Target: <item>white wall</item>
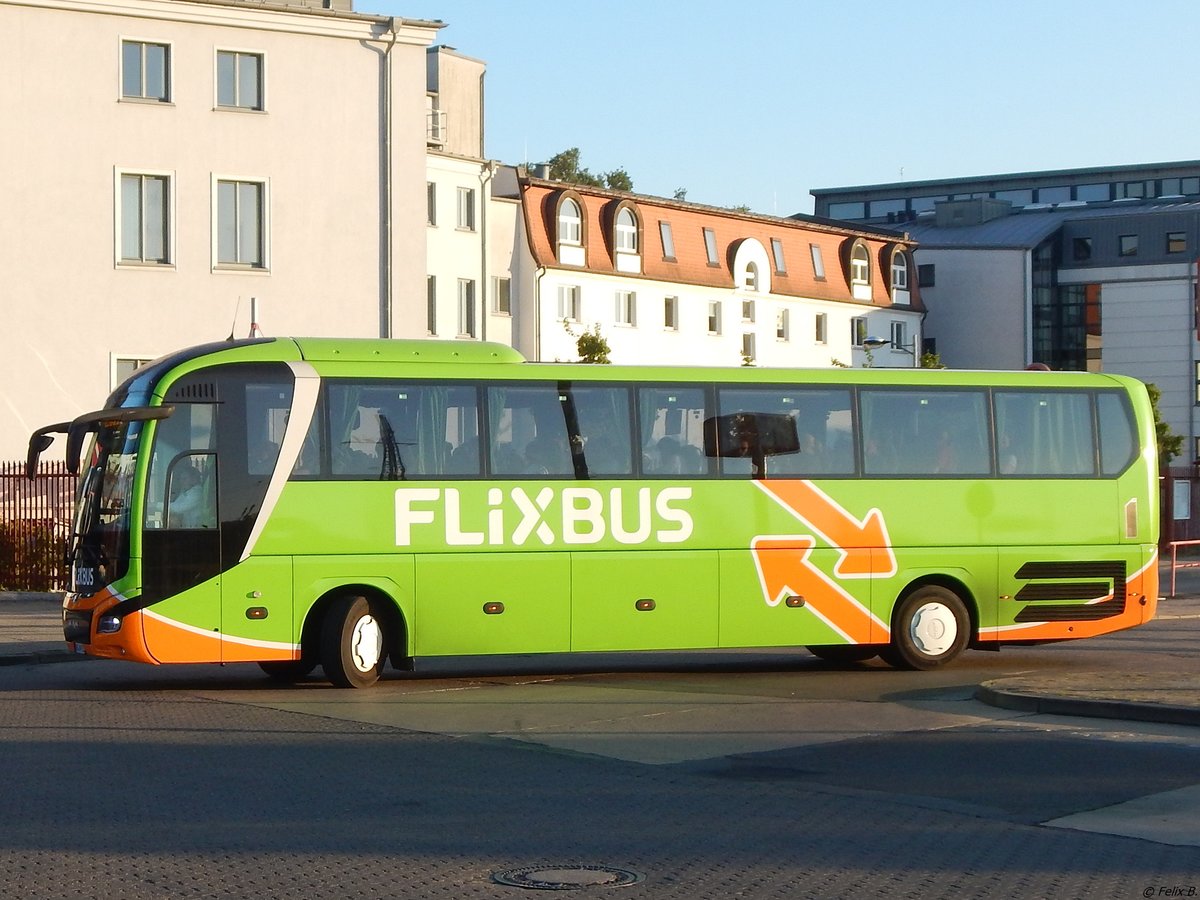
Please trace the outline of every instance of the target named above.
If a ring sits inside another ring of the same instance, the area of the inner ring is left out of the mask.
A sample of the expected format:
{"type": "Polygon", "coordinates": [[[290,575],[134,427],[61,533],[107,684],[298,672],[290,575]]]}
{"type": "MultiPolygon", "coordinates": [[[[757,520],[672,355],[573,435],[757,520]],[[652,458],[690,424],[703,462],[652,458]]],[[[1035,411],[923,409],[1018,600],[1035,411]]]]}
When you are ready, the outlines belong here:
{"type": "MultiPolygon", "coordinates": [[[[146,0],[136,6],[105,0],[66,5],[30,0],[33,5],[0,3],[0,82],[10,86],[0,97],[9,163],[0,167],[0,191],[10,225],[0,246],[1,295],[9,337],[0,361],[0,458],[21,457],[30,430],[101,406],[110,389],[113,354],[147,357],[248,330],[250,297],[261,299],[261,325],[267,334],[378,336],[384,326],[382,171],[381,24],[369,19],[146,0]],[[169,266],[118,265],[117,171],[167,174],[173,189],[171,224],[175,254],[169,266]],[[218,177],[268,181],[268,268],[260,271],[214,269],[213,182],[218,177]],[[122,37],[170,44],[173,100],[170,104],[122,101],[119,72],[122,37]],[[247,50],[265,55],[265,112],[215,110],[215,49],[247,50]]],[[[435,32],[413,26],[401,36],[390,57],[393,68],[393,213],[393,290],[399,299],[424,294],[424,197],[424,164],[424,47],[435,32]]]]}

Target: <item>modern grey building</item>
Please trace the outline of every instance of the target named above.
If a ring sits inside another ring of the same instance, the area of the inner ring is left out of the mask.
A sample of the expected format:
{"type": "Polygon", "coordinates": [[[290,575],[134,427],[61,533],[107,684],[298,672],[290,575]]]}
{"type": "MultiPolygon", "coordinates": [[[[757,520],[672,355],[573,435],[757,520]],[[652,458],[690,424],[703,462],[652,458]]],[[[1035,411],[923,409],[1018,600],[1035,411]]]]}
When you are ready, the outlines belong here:
{"type": "Polygon", "coordinates": [[[1114,167],[1069,169],[833,188],[812,189],[816,216],[881,224],[906,222],[923,213],[932,213],[937,202],[970,199],[995,199],[1007,201],[1015,207],[1045,207],[1049,205],[1091,203],[1121,200],[1200,198],[1200,160],[1114,167]]]}

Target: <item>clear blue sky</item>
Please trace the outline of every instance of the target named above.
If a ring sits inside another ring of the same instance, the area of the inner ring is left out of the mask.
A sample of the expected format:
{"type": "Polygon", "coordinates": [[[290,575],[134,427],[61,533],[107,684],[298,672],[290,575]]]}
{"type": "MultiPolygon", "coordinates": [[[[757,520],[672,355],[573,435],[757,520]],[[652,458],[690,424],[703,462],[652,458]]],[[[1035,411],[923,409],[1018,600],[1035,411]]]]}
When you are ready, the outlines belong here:
{"type": "Polygon", "coordinates": [[[445,21],[437,42],[486,62],[486,147],[488,156],[506,163],[539,162],[568,147],[580,147],[583,165],[595,173],[625,167],[637,192],[670,197],[681,186],[690,201],[781,215],[812,211],[811,188],[1053,169],[1200,159],[1200,117],[1192,100],[1196,93],[1195,58],[1200,46],[1200,8],[1191,0],[1149,0],[1141,4],[1103,0],[1025,0],[892,3],[788,0],[609,0],[605,2],[529,2],[525,0],[354,0],[358,12],[445,21]]]}

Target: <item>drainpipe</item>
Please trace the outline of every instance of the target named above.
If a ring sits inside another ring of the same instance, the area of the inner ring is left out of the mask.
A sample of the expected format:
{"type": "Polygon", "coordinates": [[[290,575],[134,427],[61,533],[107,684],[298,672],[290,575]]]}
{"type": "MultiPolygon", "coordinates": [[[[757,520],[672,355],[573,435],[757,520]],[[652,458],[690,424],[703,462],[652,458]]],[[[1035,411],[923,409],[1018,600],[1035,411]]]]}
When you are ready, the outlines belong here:
{"type": "Polygon", "coordinates": [[[486,160],[481,166],[479,177],[481,187],[480,192],[480,232],[481,259],[480,314],[480,340],[487,340],[487,321],[490,308],[487,303],[489,236],[487,228],[488,190],[495,171],[495,162],[486,160]]]}
{"type": "Polygon", "coordinates": [[[390,56],[398,38],[396,17],[390,17],[388,27],[391,39],[383,55],[384,75],[383,97],[384,109],[384,128],[383,143],[384,161],[382,174],[384,212],[383,227],[384,233],[383,250],[384,288],[383,292],[384,304],[383,337],[391,339],[394,335],[393,310],[393,280],[392,276],[393,260],[393,228],[392,113],[392,68],[390,56]]]}
{"type": "Polygon", "coordinates": [[[542,361],[541,344],[542,300],[541,281],[547,270],[545,266],[539,266],[535,273],[535,312],[534,357],[535,361],[542,361]]]}

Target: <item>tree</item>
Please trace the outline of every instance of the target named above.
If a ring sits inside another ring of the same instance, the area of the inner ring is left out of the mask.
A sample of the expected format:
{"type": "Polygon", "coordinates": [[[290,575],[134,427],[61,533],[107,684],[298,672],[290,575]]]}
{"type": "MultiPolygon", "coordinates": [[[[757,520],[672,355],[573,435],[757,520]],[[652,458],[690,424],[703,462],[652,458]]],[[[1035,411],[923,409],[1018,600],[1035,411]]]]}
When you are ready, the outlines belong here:
{"type": "Polygon", "coordinates": [[[1184,439],[1182,435],[1175,434],[1170,427],[1162,418],[1159,408],[1159,401],[1161,397],[1161,390],[1153,383],[1145,383],[1153,411],[1160,468],[1166,468],[1174,458],[1182,453],[1184,439]]]}
{"type": "Polygon", "coordinates": [[[577,336],[571,328],[569,321],[564,318],[563,323],[566,332],[576,339],[576,346],[580,363],[601,364],[610,364],[609,354],[611,350],[610,346],[600,331],[600,324],[596,322],[590,330],[585,330],[577,336]]]}
{"type": "Polygon", "coordinates": [[[626,170],[620,167],[609,172],[594,174],[587,169],[580,167],[580,150],[576,146],[555,154],[549,161],[550,177],[556,180],[568,183],[607,188],[627,192],[633,192],[633,182],[626,170]]]}

